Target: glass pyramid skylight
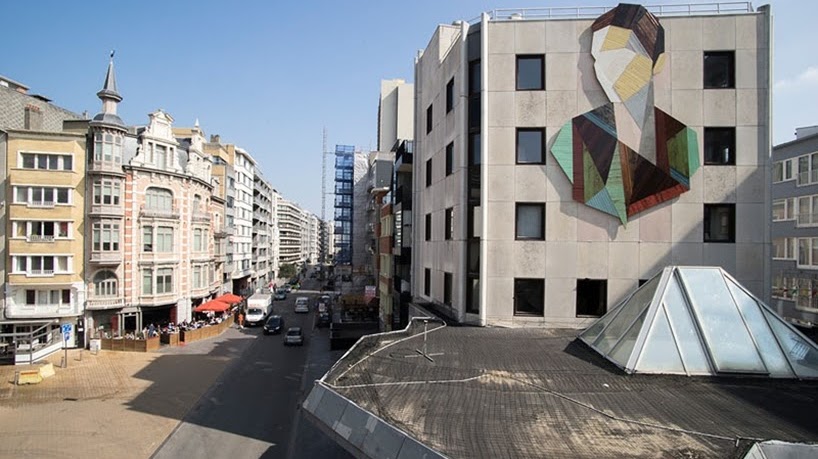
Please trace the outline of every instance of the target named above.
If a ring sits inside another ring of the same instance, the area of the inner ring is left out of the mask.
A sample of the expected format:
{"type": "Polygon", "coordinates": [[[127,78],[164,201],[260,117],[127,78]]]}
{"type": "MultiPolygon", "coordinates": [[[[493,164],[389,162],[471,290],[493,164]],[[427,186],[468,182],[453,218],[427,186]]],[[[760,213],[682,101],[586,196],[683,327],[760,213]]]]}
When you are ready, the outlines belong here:
{"type": "Polygon", "coordinates": [[[674,266],[666,268],[580,334],[579,338],[628,373],[651,373],[701,375],[750,374],[780,378],[818,378],[818,347],[791,325],[778,316],[771,308],[756,298],[720,267],[682,267],[674,266]]]}

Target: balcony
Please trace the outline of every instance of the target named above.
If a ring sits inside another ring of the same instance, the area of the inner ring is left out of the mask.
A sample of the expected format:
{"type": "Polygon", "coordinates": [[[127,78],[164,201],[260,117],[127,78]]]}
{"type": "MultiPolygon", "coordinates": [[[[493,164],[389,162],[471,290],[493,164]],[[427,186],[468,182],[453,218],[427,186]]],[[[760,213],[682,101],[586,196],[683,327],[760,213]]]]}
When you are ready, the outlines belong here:
{"type": "Polygon", "coordinates": [[[52,243],[55,241],[55,237],[52,235],[35,235],[33,234],[28,236],[27,241],[30,243],[52,243]]]}
{"type": "Polygon", "coordinates": [[[214,254],[214,258],[216,262],[225,262],[227,259],[227,254],[223,252],[218,252],[214,254]]]}
{"type": "Polygon", "coordinates": [[[53,277],[54,275],[54,270],[52,269],[32,269],[27,272],[28,277],[29,276],[48,277],[53,277]]]}
{"type": "Polygon", "coordinates": [[[191,215],[191,220],[194,222],[208,223],[212,221],[213,216],[203,213],[197,212],[193,212],[191,215]]]}
{"type": "Polygon", "coordinates": [[[91,252],[90,258],[90,262],[105,265],[120,264],[123,260],[123,254],[119,251],[98,251],[96,252],[91,252]]]}
{"type": "Polygon", "coordinates": [[[219,227],[214,230],[214,237],[217,238],[225,238],[229,236],[232,232],[233,231],[233,227],[219,227]]]}
{"type": "Polygon", "coordinates": [[[100,173],[111,174],[120,176],[124,177],[125,174],[122,168],[122,164],[108,161],[91,161],[87,166],[87,171],[91,173],[100,173]]]}
{"type": "Polygon", "coordinates": [[[143,206],[140,208],[140,212],[139,214],[141,218],[154,219],[180,220],[180,214],[179,210],[175,208],[169,209],[148,209],[143,206]]]}
{"type": "Polygon", "coordinates": [[[412,210],[412,191],[409,187],[401,186],[395,190],[394,195],[394,202],[396,206],[400,204],[402,210],[412,210]]]}
{"type": "Polygon", "coordinates": [[[89,214],[91,216],[117,216],[121,217],[124,216],[124,208],[122,205],[100,204],[91,204],[89,214]]]}
{"type": "Polygon", "coordinates": [[[124,307],[124,298],[113,298],[89,298],[86,302],[86,309],[91,310],[98,310],[115,309],[124,307]]]}
{"type": "Polygon", "coordinates": [[[55,202],[53,201],[33,201],[27,203],[27,207],[32,208],[54,208],[55,206],[55,202]]]}
{"type": "Polygon", "coordinates": [[[173,292],[169,293],[149,295],[141,295],[139,301],[142,306],[158,306],[176,303],[179,299],[176,293],[173,292]]]}
{"type": "Polygon", "coordinates": [[[395,159],[394,168],[396,172],[412,172],[413,156],[413,142],[402,142],[395,154],[395,159]]]}

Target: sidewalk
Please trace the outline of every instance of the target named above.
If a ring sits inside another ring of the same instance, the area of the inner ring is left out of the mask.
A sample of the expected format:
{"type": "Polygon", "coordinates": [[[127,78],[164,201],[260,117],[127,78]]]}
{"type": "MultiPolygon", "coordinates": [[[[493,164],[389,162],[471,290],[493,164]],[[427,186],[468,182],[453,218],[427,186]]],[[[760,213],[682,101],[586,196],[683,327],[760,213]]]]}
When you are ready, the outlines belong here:
{"type": "Polygon", "coordinates": [[[29,366],[0,366],[0,457],[32,456],[43,457],[96,457],[143,458],[150,457],[205,391],[213,384],[235,355],[241,354],[255,337],[231,328],[218,337],[151,353],[100,351],[96,356],[87,351],[68,350],[68,368],[59,368],[64,352],[55,353],[45,360],[54,364],[56,375],[36,385],[18,386],[13,385],[15,371],[23,370],[29,366]]]}

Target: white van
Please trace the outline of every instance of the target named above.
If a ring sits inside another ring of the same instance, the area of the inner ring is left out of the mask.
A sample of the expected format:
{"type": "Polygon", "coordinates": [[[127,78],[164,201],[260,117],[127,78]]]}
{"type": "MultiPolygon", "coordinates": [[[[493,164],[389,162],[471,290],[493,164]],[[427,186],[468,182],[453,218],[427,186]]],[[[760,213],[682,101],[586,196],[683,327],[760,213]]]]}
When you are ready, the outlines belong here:
{"type": "Polygon", "coordinates": [[[295,307],[294,311],[297,313],[309,313],[309,297],[297,297],[295,303],[295,307]]]}
{"type": "Polygon", "coordinates": [[[245,315],[245,323],[249,326],[262,324],[266,318],[272,311],[272,294],[257,293],[248,298],[247,303],[247,312],[245,315]]]}

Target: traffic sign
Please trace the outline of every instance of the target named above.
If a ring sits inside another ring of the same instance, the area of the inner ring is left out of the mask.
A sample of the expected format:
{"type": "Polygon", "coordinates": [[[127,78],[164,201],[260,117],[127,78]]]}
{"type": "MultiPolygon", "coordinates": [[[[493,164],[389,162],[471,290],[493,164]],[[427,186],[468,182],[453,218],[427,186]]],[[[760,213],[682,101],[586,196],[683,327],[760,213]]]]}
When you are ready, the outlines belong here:
{"type": "Polygon", "coordinates": [[[70,338],[71,332],[71,328],[72,330],[71,324],[62,324],[61,329],[64,337],[64,341],[68,341],[70,338]]]}

